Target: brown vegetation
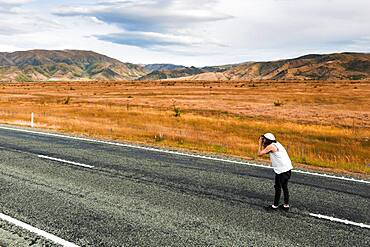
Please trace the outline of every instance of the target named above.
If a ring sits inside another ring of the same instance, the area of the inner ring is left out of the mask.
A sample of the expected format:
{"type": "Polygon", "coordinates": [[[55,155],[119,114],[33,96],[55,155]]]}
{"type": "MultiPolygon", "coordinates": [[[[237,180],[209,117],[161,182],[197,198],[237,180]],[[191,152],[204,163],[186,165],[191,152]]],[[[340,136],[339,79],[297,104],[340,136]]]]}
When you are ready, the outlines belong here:
{"type": "Polygon", "coordinates": [[[337,171],[370,174],[369,158],[370,152],[370,123],[369,119],[370,109],[370,83],[333,82],[283,83],[267,81],[253,82],[220,82],[149,81],[145,82],[91,82],[25,83],[0,84],[0,123],[28,124],[30,120],[30,113],[35,112],[35,126],[73,133],[103,138],[144,143],[154,145],[225,154],[255,159],[258,136],[265,132],[273,132],[286,147],[294,162],[316,167],[333,169],[337,171]]]}

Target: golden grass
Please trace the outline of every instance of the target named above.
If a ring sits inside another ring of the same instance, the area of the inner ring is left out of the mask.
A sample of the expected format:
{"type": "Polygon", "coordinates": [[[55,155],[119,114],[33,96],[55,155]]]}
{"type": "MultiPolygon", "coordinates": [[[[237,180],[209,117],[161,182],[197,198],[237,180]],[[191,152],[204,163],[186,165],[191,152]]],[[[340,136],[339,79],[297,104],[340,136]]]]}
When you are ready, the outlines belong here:
{"type": "Polygon", "coordinates": [[[21,124],[29,123],[31,112],[35,112],[36,127],[40,127],[103,138],[143,143],[160,146],[232,155],[256,160],[257,139],[263,132],[273,132],[286,147],[294,162],[314,167],[333,169],[337,171],[370,174],[369,158],[370,152],[370,143],[369,139],[370,125],[369,119],[370,83],[288,83],[252,82],[214,83],[174,82],[59,82],[55,83],[3,84],[0,88],[0,121],[4,123],[21,124]],[[180,117],[175,117],[174,107],[182,110],[180,117]],[[274,102],[281,103],[278,107],[274,102]]]}

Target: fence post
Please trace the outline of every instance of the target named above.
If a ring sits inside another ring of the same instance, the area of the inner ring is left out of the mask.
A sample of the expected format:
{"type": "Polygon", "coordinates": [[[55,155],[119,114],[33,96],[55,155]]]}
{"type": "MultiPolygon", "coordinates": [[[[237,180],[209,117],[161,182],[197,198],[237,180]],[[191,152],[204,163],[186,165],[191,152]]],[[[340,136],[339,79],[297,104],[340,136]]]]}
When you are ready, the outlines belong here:
{"type": "Polygon", "coordinates": [[[34,114],[32,111],[31,116],[31,127],[34,128],[34,114]]]}

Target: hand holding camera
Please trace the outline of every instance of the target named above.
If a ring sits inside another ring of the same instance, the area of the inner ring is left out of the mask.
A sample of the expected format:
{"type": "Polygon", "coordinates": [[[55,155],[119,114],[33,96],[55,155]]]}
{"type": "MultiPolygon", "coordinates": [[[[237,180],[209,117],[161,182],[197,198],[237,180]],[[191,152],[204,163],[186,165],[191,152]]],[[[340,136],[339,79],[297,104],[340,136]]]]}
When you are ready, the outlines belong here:
{"type": "Polygon", "coordinates": [[[263,136],[260,136],[259,139],[259,145],[260,147],[263,143],[263,136]]]}

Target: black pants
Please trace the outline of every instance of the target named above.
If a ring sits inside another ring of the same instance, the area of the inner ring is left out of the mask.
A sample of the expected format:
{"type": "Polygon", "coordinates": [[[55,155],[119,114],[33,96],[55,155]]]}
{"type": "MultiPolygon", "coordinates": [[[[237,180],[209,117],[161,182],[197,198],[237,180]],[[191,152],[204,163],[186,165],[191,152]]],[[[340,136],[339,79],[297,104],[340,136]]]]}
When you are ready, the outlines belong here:
{"type": "Polygon", "coordinates": [[[276,174],[275,179],[275,186],[274,184],[275,190],[275,194],[274,205],[276,206],[280,205],[279,204],[281,193],[281,189],[283,189],[284,197],[284,204],[289,204],[289,199],[288,180],[290,179],[291,175],[291,171],[288,171],[280,174],[276,174]]]}

